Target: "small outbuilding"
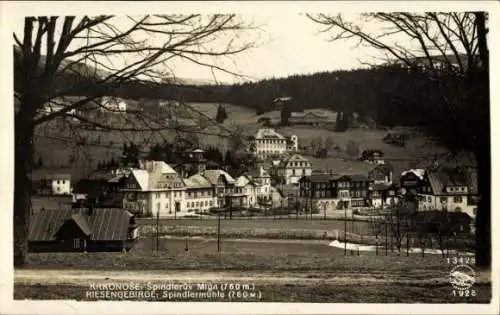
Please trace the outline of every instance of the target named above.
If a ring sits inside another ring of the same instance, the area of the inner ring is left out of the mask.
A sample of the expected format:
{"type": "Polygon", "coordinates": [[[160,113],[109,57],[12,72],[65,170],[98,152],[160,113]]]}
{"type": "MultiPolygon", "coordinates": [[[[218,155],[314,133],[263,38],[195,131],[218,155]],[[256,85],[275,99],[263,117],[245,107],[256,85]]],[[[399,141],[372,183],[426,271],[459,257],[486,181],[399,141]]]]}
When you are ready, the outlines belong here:
{"type": "Polygon", "coordinates": [[[35,214],[31,219],[28,240],[28,252],[105,252],[128,251],[133,247],[138,236],[138,231],[134,215],[127,211],[122,209],[95,209],[91,208],[87,209],[67,209],[48,209],[42,210],[35,214]]]}

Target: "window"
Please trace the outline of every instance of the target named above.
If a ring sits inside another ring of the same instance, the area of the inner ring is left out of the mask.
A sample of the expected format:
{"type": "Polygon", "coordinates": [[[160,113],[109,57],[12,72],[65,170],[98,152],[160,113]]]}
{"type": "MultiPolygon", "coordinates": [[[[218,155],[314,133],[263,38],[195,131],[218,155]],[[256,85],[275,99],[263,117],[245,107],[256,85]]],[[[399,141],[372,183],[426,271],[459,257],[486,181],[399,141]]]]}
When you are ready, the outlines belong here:
{"type": "Polygon", "coordinates": [[[80,248],[81,242],[80,244],[80,239],[76,238],[74,239],[73,240],[73,247],[76,248],[80,248]]]}
{"type": "Polygon", "coordinates": [[[441,203],[446,203],[447,202],[447,198],[445,197],[441,197],[440,200],[441,203]]]}
{"type": "Polygon", "coordinates": [[[453,198],[453,202],[456,203],[462,203],[462,196],[456,196],[453,198]]]}
{"type": "Polygon", "coordinates": [[[427,199],[427,200],[430,204],[432,200],[430,196],[428,196],[427,199]]]}

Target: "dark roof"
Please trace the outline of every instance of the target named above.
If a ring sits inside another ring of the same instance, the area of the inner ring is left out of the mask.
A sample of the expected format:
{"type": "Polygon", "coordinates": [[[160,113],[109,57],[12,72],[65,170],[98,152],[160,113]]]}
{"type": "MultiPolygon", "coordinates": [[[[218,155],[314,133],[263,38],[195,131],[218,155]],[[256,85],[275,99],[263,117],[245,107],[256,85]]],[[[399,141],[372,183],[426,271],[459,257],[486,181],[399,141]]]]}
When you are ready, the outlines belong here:
{"type": "Polygon", "coordinates": [[[85,215],[81,213],[76,213],[71,216],[72,220],[77,224],[85,235],[89,237],[92,232],[89,223],[87,219],[88,216],[85,215]]]}
{"type": "Polygon", "coordinates": [[[396,185],[394,184],[381,183],[377,183],[372,185],[373,189],[374,190],[381,191],[393,189],[397,189],[396,185]]]}
{"type": "Polygon", "coordinates": [[[107,180],[105,179],[80,179],[75,185],[73,189],[74,194],[75,193],[84,193],[89,194],[96,193],[100,191],[102,186],[107,184],[107,180]]]}
{"type": "Polygon", "coordinates": [[[455,168],[443,168],[438,171],[431,171],[427,173],[428,179],[434,193],[435,194],[439,194],[443,193],[446,187],[453,186],[468,186],[467,176],[462,172],[455,168]]]}
{"type": "Polygon", "coordinates": [[[93,213],[90,217],[87,213],[81,213],[80,209],[52,209],[40,211],[31,218],[29,233],[29,241],[52,241],[56,239],[56,234],[62,225],[68,220],[72,220],[81,228],[83,232],[90,236],[91,240],[107,241],[116,240],[123,240],[127,239],[129,223],[129,215],[127,211],[120,209],[94,209],[93,213]]]}
{"type": "Polygon", "coordinates": [[[369,179],[366,175],[358,174],[354,174],[349,176],[352,182],[353,181],[369,181],[369,179]]]}
{"type": "Polygon", "coordinates": [[[31,179],[32,181],[37,180],[71,180],[71,174],[67,173],[65,169],[37,169],[39,170],[34,170],[31,174],[31,179]]]}
{"type": "Polygon", "coordinates": [[[329,174],[315,173],[314,175],[314,173],[309,176],[309,180],[312,182],[326,182],[334,178],[334,176],[329,174]]]}

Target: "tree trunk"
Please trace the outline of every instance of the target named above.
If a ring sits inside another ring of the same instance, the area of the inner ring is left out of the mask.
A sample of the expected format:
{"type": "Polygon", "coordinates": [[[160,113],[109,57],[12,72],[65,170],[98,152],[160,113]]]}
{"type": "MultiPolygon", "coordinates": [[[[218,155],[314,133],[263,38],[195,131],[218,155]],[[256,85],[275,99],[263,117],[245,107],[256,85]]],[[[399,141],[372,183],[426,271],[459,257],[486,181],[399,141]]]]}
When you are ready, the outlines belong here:
{"type": "MultiPolygon", "coordinates": [[[[476,248],[475,253],[476,263],[478,266],[489,267],[491,263],[491,202],[490,198],[491,194],[491,183],[490,179],[491,173],[491,165],[489,153],[489,149],[485,148],[476,152],[476,156],[478,167],[478,190],[481,195],[475,220],[476,230],[476,248]]],[[[489,147],[489,136],[487,141],[483,142],[487,142],[489,147]]]]}
{"type": "Polygon", "coordinates": [[[484,118],[484,123],[480,125],[480,131],[477,137],[477,146],[475,153],[478,175],[478,190],[481,196],[479,201],[478,210],[476,216],[476,263],[478,266],[491,267],[491,202],[490,198],[491,194],[491,148],[490,139],[491,139],[489,122],[490,118],[489,77],[489,52],[487,46],[486,40],[485,12],[475,12],[476,22],[478,29],[478,39],[479,53],[483,69],[479,74],[479,80],[472,80],[477,84],[478,90],[475,96],[479,98],[477,108],[481,111],[484,118]]]}
{"type": "Polygon", "coordinates": [[[31,183],[30,178],[33,156],[33,127],[22,118],[16,117],[15,128],[15,166],[14,201],[14,267],[21,267],[24,265],[28,248],[28,239],[29,223],[31,204],[31,183]]]}

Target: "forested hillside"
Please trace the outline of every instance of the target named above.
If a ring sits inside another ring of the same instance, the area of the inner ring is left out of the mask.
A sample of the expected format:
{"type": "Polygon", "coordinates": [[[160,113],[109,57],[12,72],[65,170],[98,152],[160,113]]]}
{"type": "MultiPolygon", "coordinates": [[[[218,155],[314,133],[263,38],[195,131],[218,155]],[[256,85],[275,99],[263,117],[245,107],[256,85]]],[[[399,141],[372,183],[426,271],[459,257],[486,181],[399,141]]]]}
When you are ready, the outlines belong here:
{"type": "MultiPolygon", "coordinates": [[[[132,99],[173,99],[186,102],[234,104],[254,109],[258,115],[276,109],[273,99],[280,97],[287,96],[293,99],[285,105],[291,110],[322,108],[350,113],[357,112],[361,117],[370,116],[379,124],[390,126],[394,125],[431,127],[437,124],[442,127],[450,114],[466,117],[463,113],[452,113],[442,108],[436,100],[442,99],[443,94],[453,96],[453,90],[460,87],[455,84],[456,78],[444,76],[437,81],[433,81],[420,72],[412,72],[396,67],[378,67],[378,68],[336,71],[269,79],[253,82],[231,85],[182,85],[148,82],[139,80],[116,86],[109,87],[109,95],[132,99]]],[[[75,95],[88,95],[89,78],[85,77],[85,73],[95,73],[94,69],[75,63],[70,70],[60,74],[56,84],[73,85],[75,95]]],[[[15,87],[19,86],[20,78],[15,71],[15,87]]],[[[468,112],[466,103],[456,109],[468,112]]],[[[15,52],[15,68],[18,59],[15,52]]]]}

